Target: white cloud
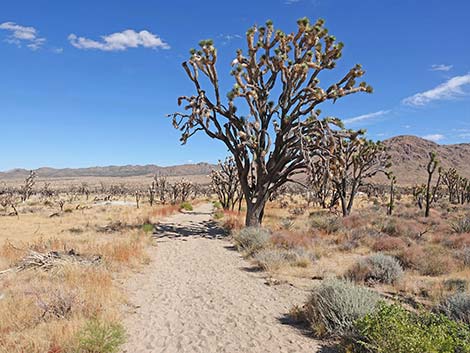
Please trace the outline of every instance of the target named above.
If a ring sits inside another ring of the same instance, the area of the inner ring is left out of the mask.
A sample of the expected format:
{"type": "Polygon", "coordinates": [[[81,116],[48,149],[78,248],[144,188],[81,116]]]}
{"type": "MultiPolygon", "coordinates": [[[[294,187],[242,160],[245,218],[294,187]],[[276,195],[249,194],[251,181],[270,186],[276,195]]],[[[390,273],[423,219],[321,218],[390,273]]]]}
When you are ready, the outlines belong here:
{"type": "Polygon", "coordinates": [[[439,100],[447,100],[456,98],[465,94],[461,87],[470,84],[470,73],[462,76],[456,76],[450,79],[444,83],[430,90],[424,92],[418,93],[412,96],[406,98],[401,102],[407,105],[414,106],[423,106],[428,103],[432,101],[439,100]]]}
{"type": "Polygon", "coordinates": [[[434,142],[437,142],[445,138],[445,136],[441,134],[431,134],[427,135],[421,137],[423,138],[434,142]]]}
{"type": "Polygon", "coordinates": [[[430,71],[446,71],[444,72],[450,71],[453,67],[453,65],[435,64],[431,66],[430,71]]]}
{"type": "Polygon", "coordinates": [[[5,30],[10,32],[10,35],[7,37],[6,42],[16,45],[20,47],[23,43],[32,50],[36,50],[40,48],[46,41],[46,39],[38,36],[38,31],[33,27],[28,27],[19,25],[13,22],[5,22],[0,24],[0,30],[5,30]]]}
{"type": "Polygon", "coordinates": [[[367,120],[384,115],[390,113],[390,110],[380,110],[380,111],[372,113],[362,115],[347,119],[343,120],[344,123],[348,124],[355,123],[361,121],[367,120]]]}
{"type": "Polygon", "coordinates": [[[129,48],[136,48],[140,46],[147,48],[153,48],[170,49],[169,45],[156,35],[146,30],[138,32],[130,29],[100,37],[103,39],[101,41],[97,41],[83,37],[79,37],[74,34],[70,34],[68,38],[71,44],[78,49],[95,49],[105,51],[123,51],[129,48]]]}
{"type": "Polygon", "coordinates": [[[218,37],[219,38],[222,40],[222,45],[226,45],[235,40],[243,38],[242,37],[242,36],[238,34],[219,34],[218,37]]]}
{"type": "Polygon", "coordinates": [[[52,49],[53,52],[57,54],[59,54],[63,53],[64,49],[62,48],[56,48],[52,49]]]}
{"type": "Polygon", "coordinates": [[[460,138],[470,138],[470,132],[464,132],[466,133],[462,133],[457,136],[460,138]]]}

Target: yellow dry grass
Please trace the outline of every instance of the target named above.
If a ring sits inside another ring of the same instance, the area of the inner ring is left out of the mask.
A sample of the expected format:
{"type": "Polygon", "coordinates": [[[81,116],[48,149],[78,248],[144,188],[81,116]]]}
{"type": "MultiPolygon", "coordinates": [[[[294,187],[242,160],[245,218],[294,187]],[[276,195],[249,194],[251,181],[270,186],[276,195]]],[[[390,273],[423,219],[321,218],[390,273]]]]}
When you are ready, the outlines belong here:
{"type": "Polygon", "coordinates": [[[70,212],[64,212],[55,217],[50,217],[56,210],[43,206],[39,201],[33,201],[21,206],[20,217],[0,217],[0,271],[16,265],[30,250],[46,253],[50,251],[68,251],[73,249],[82,256],[100,255],[103,261],[98,265],[67,264],[55,267],[48,271],[36,270],[8,273],[0,276],[0,353],[61,353],[76,352],[78,348],[77,334],[89,320],[98,320],[110,323],[120,323],[120,307],[125,301],[125,295],[120,290],[115,278],[126,276],[130,269],[135,269],[149,261],[146,251],[151,243],[150,234],[141,226],[146,223],[155,223],[161,217],[178,211],[179,206],[159,206],[151,207],[144,205],[138,209],[132,206],[94,205],[81,201],[82,209],[76,210],[76,205],[69,205],[70,212]]]}

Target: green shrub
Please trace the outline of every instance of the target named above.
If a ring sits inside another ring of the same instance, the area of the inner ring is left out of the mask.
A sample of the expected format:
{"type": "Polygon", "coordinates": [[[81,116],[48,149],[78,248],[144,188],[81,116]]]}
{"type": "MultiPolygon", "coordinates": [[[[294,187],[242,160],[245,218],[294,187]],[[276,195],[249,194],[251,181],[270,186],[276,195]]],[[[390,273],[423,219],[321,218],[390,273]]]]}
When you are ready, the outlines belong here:
{"type": "Polygon", "coordinates": [[[233,239],[235,243],[239,250],[245,251],[249,256],[267,247],[270,241],[271,235],[270,231],[267,229],[259,227],[246,227],[234,233],[233,239]]]}
{"type": "Polygon", "coordinates": [[[153,224],[148,223],[144,223],[142,226],[142,230],[147,233],[149,233],[153,232],[154,228],[153,224]]]}
{"type": "Polygon", "coordinates": [[[380,296],[376,293],[364,287],[357,286],[350,282],[334,279],[329,279],[324,281],[314,289],[305,307],[305,317],[310,324],[314,334],[318,337],[340,337],[351,334],[353,327],[355,321],[360,318],[371,312],[380,300],[380,296]]]}
{"type": "Polygon", "coordinates": [[[456,321],[459,321],[468,325],[470,325],[470,293],[466,292],[460,292],[462,293],[457,293],[443,300],[438,306],[436,311],[441,313],[456,321]]]}
{"type": "Polygon", "coordinates": [[[462,234],[463,233],[470,233],[470,217],[463,217],[451,223],[451,226],[452,230],[456,233],[462,234]]]}
{"type": "Polygon", "coordinates": [[[391,305],[381,302],[375,310],[356,321],[354,334],[352,338],[354,352],[389,353],[443,353],[470,352],[470,330],[467,326],[453,321],[443,315],[438,315],[427,312],[413,313],[409,312],[399,305],[395,304],[391,305]]]}
{"type": "Polygon", "coordinates": [[[220,201],[214,201],[213,203],[213,207],[216,209],[222,209],[222,205],[220,201]]]}
{"type": "Polygon", "coordinates": [[[180,209],[182,209],[188,211],[193,211],[193,207],[189,202],[185,201],[180,204],[180,209]]]}
{"type": "Polygon", "coordinates": [[[374,282],[390,284],[396,283],[403,275],[404,271],[397,259],[391,256],[385,255],[381,253],[377,253],[358,260],[346,273],[346,277],[351,280],[358,282],[374,282]]]}
{"type": "Polygon", "coordinates": [[[125,342],[125,333],[123,328],[120,324],[112,323],[106,323],[95,319],[88,321],[84,328],[78,333],[78,343],[75,352],[78,353],[114,353],[119,351],[119,347],[125,342]]]}

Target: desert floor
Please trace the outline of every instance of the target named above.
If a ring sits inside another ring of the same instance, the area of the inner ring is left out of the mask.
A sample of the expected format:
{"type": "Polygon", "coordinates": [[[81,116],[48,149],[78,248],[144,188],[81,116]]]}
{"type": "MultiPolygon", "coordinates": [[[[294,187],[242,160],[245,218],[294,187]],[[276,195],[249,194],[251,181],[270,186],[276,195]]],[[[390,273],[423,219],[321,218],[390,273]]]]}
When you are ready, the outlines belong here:
{"type": "Polygon", "coordinates": [[[261,273],[255,271],[249,263],[241,257],[211,219],[212,204],[201,204],[192,212],[173,215],[157,225],[155,234],[157,244],[151,255],[152,263],[130,279],[125,285],[129,297],[125,325],[129,336],[122,352],[205,352],[322,352],[319,342],[303,334],[301,329],[291,326],[285,316],[293,305],[304,302],[309,293],[285,284],[270,286],[261,273]]]}

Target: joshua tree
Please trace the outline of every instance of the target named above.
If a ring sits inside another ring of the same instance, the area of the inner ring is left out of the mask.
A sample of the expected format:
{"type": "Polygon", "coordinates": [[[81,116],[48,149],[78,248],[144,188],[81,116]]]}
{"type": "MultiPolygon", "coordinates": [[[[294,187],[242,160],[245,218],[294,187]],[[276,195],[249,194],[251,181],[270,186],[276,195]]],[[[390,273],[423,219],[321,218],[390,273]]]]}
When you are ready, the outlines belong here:
{"type": "MultiPolygon", "coordinates": [[[[301,139],[304,157],[307,162],[308,173],[312,183],[320,183],[319,188],[331,182],[334,189],[331,205],[335,204],[339,198],[343,216],[349,215],[352,209],[355,197],[359,189],[363,185],[365,180],[370,178],[379,173],[387,173],[390,166],[390,158],[383,143],[366,140],[363,131],[329,129],[327,122],[317,122],[318,125],[323,125],[322,134],[314,134],[301,139]]],[[[342,124],[338,121],[333,122],[340,128],[342,124]]]]}
{"type": "Polygon", "coordinates": [[[159,201],[163,204],[165,204],[167,200],[168,187],[168,183],[166,178],[160,175],[156,175],[154,176],[155,188],[159,201]]]}
{"type": "Polygon", "coordinates": [[[429,215],[431,204],[435,201],[436,193],[439,187],[441,178],[441,174],[440,172],[435,186],[431,187],[432,179],[433,175],[437,168],[439,164],[436,153],[432,151],[429,155],[430,159],[427,166],[427,170],[428,176],[426,188],[425,207],[425,217],[428,217],[429,215]]]}
{"type": "Polygon", "coordinates": [[[272,22],[268,21],[264,27],[252,27],[246,32],[247,50],[245,54],[239,49],[232,63],[233,69],[231,73],[235,81],[233,88],[227,95],[227,101],[223,100],[220,90],[218,74],[216,69],[217,53],[212,40],[200,41],[200,50],[192,49],[189,61],[183,63],[183,68],[196,89],[196,95],[182,96],[178,99],[180,105],[184,103],[185,111],[171,114],[174,126],[182,132],[181,140],[183,144],[198,131],[203,131],[210,137],[222,141],[234,157],[243,193],[247,204],[246,226],[259,226],[262,221],[265,205],[271,193],[291,179],[293,175],[302,172],[305,166],[300,147],[300,135],[314,133],[319,126],[315,124],[320,113],[317,109],[318,105],[329,100],[334,102],[344,96],[359,92],[371,92],[372,88],[364,82],[357,83],[357,79],[365,74],[360,65],[356,65],[337,81],[323,87],[319,87],[321,73],[333,69],[342,52],[343,44],[329,34],[322,19],[312,24],[305,18],[298,21],[298,30],[294,33],[286,34],[280,30],[275,30],[272,22]],[[202,87],[202,83],[208,83],[208,90],[202,87]],[[201,79],[201,74],[208,79],[201,79]]]}
{"type": "Polygon", "coordinates": [[[153,181],[152,181],[151,185],[148,190],[148,197],[150,206],[152,207],[154,203],[155,199],[156,188],[156,184],[155,180],[153,181]]]}
{"type": "Polygon", "coordinates": [[[21,201],[23,202],[27,201],[30,197],[32,193],[33,188],[36,182],[36,175],[35,171],[31,170],[29,175],[28,176],[25,180],[23,185],[22,185],[20,189],[21,201]]]}
{"type": "Polygon", "coordinates": [[[343,216],[349,215],[352,209],[355,197],[359,189],[363,184],[364,180],[372,177],[379,173],[387,173],[390,166],[390,158],[386,151],[385,147],[382,143],[370,141],[358,136],[358,133],[353,133],[345,138],[340,135],[334,147],[333,157],[331,158],[330,165],[332,176],[332,180],[340,200],[343,216]]]}
{"type": "Polygon", "coordinates": [[[234,160],[232,157],[228,157],[224,162],[219,161],[219,169],[211,172],[211,185],[224,209],[234,209],[236,204],[238,204],[238,209],[240,210],[243,197],[238,176],[238,171],[234,160]]]}

